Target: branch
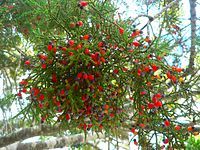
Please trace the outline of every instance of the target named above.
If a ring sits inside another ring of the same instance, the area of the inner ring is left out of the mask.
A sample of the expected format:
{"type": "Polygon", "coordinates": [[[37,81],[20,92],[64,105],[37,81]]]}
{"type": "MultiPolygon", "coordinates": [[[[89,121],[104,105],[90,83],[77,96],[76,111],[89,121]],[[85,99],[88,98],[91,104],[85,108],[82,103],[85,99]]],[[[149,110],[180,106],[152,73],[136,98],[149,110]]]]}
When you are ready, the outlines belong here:
{"type": "Polygon", "coordinates": [[[194,61],[196,54],[196,47],[195,49],[196,41],[196,29],[197,31],[196,26],[196,18],[197,20],[196,13],[196,0],[189,0],[190,4],[190,15],[191,19],[190,17],[191,21],[191,41],[190,54],[189,65],[186,72],[190,72],[194,70],[194,61]]]}
{"type": "Polygon", "coordinates": [[[146,17],[150,20],[146,23],[147,24],[140,29],[141,30],[142,30],[149,24],[154,20],[157,19],[161,14],[162,16],[163,11],[164,13],[165,11],[173,6],[175,6],[173,5],[179,2],[179,0],[175,0],[170,3],[165,7],[158,13],[153,17],[152,16],[144,15],[140,15],[137,17],[136,18],[136,19],[140,17],[146,17]]]}
{"type": "Polygon", "coordinates": [[[5,146],[13,143],[19,141],[24,140],[28,138],[40,135],[55,135],[55,133],[58,133],[59,127],[60,126],[53,126],[44,125],[40,126],[28,128],[25,128],[17,132],[15,132],[6,136],[0,137],[0,147],[4,147],[5,146]]]}
{"type": "Polygon", "coordinates": [[[13,144],[9,145],[3,148],[8,149],[26,150],[36,149],[39,150],[55,148],[61,148],[63,147],[72,145],[77,146],[81,144],[85,144],[93,147],[93,149],[100,150],[97,146],[88,142],[89,141],[93,141],[95,139],[106,138],[102,135],[104,134],[99,134],[99,136],[95,135],[88,135],[87,137],[87,141],[84,141],[85,135],[83,134],[78,134],[74,135],[61,137],[57,137],[56,139],[51,139],[44,142],[40,141],[27,143],[23,143],[17,142],[13,144]]]}

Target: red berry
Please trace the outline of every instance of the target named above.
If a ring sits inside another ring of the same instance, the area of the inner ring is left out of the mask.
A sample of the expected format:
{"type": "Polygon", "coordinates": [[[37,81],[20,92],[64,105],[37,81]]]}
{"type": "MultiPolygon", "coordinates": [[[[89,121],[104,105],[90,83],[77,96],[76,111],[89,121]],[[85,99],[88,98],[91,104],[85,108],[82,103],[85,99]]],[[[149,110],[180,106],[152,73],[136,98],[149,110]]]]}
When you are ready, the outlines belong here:
{"type": "Polygon", "coordinates": [[[170,121],[169,120],[165,120],[164,123],[165,126],[168,127],[170,126],[170,121]]]}
{"type": "Polygon", "coordinates": [[[166,144],[169,142],[168,138],[164,140],[163,143],[166,144]]]}
{"type": "Polygon", "coordinates": [[[52,82],[55,82],[53,83],[57,82],[57,77],[55,73],[53,73],[52,76],[52,82]]]}
{"type": "Polygon", "coordinates": [[[70,24],[70,28],[74,28],[75,27],[75,23],[71,22],[70,24]]]}
{"type": "Polygon", "coordinates": [[[26,60],[28,61],[25,61],[25,65],[28,65],[29,67],[30,63],[31,65],[30,60],[26,60]]]}
{"type": "Polygon", "coordinates": [[[43,104],[41,103],[38,104],[38,105],[41,110],[43,108],[43,104]]]}
{"type": "Polygon", "coordinates": [[[85,40],[89,40],[90,39],[90,35],[87,34],[83,36],[84,41],[85,40]]]}
{"type": "Polygon", "coordinates": [[[140,70],[139,68],[137,72],[138,76],[141,76],[142,72],[141,68],[140,70]]]}
{"type": "Polygon", "coordinates": [[[135,41],[132,43],[135,47],[139,47],[140,45],[141,44],[137,41],[135,41]]]}
{"type": "Polygon", "coordinates": [[[94,79],[94,75],[90,75],[92,74],[88,75],[88,80],[93,81],[94,79]]]}
{"type": "Polygon", "coordinates": [[[81,99],[83,100],[81,101],[86,101],[88,97],[87,94],[83,94],[85,95],[82,95],[81,99]]]}
{"type": "Polygon", "coordinates": [[[21,92],[26,93],[27,91],[26,87],[25,89],[24,87],[21,92]]]}
{"type": "Polygon", "coordinates": [[[65,90],[63,88],[60,92],[60,95],[63,96],[65,95],[65,90]]]}
{"type": "Polygon", "coordinates": [[[151,65],[153,72],[154,70],[154,72],[158,70],[158,67],[154,64],[151,65]]]}
{"type": "Polygon", "coordinates": [[[90,51],[87,47],[84,52],[87,56],[88,55],[90,54],[90,51]]]}
{"type": "Polygon", "coordinates": [[[74,42],[75,44],[74,40],[69,40],[69,44],[71,47],[74,46],[74,42]]]}
{"type": "Polygon", "coordinates": [[[114,69],[113,71],[116,75],[117,73],[118,75],[119,71],[118,69],[114,69]]]}
{"type": "Polygon", "coordinates": [[[86,7],[88,4],[88,2],[86,1],[82,1],[79,3],[80,7],[86,7]]]}
{"type": "Polygon", "coordinates": [[[148,107],[149,109],[153,109],[155,107],[153,103],[148,103],[148,107]]]}
{"type": "Polygon", "coordinates": [[[84,74],[80,72],[80,73],[77,74],[77,78],[80,79],[81,79],[83,75],[84,74]]]}
{"type": "Polygon", "coordinates": [[[178,131],[181,129],[181,126],[177,125],[176,127],[175,125],[175,130],[178,131]]]}
{"type": "Polygon", "coordinates": [[[69,52],[69,56],[73,56],[75,54],[73,52],[69,52]]]}
{"type": "Polygon", "coordinates": [[[154,95],[157,99],[160,99],[164,96],[160,93],[158,93],[154,95]]]}
{"type": "Polygon", "coordinates": [[[83,22],[82,21],[78,21],[77,24],[77,26],[82,27],[83,26],[83,22]]]}
{"type": "Polygon", "coordinates": [[[20,91],[19,93],[17,93],[18,98],[19,97],[22,97],[22,95],[20,91]]]}
{"type": "Polygon", "coordinates": [[[161,107],[162,107],[162,102],[161,101],[157,101],[154,103],[155,107],[158,107],[156,108],[161,107]]]}
{"type": "Polygon", "coordinates": [[[68,49],[66,47],[62,47],[61,50],[66,51],[68,49]]]}
{"type": "Polygon", "coordinates": [[[98,86],[98,89],[101,93],[103,91],[103,87],[102,86],[98,86]]]}
{"type": "Polygon", "coordinates": [[[119,29],[119,33],[122,35],[124,33],[124,29],[120,27],[119,29]]]}
{"type": "Polygon", "coordinates": [[[148,93],[146,91],[142,91],[141,90],[140,95],[146,95],[148,93]]]}
{"type": "Polygon", "coordinates": [[[47,65],[46,67],[46,64],[43,64],[41,65],[42,69],[46,69],[47,65]]]}
{"type": "Polygon", "coordinates": [[[98,47],[103,47],[104,45],[104,43],[103,42],[99,42],[98,45],[98,47]]]}
{"type": "Polygon", "coordinates": [[[145,72],[150,72],[150,67],[149,66],[145,66],[144,69],[145,72]]]}
{"type": "Polygon", "coordinates": [[[169,70],[166,74],[169,79],[171,79],[171,75],[172,76],[169,70]]]}
{"type": "Polygon", "coordinates": [[[88,79],[88,75],[86,74],[87,73],[83,74],[83,79],[87,80],[88,79]]]}
{"type": "Polygon", "coordinates": [[[40,94],[39,99],[39,100],[43,101],[41,100],[44,100],[45,96],[42,94],[40,94]]]}
{"type": "Polygon", "coordinates": [[[53,47],[52,43],[51,45],[50,43],[47,47],[49,51],[51,51],[53,47]]]}
{"type": "Polygon", "coordinates": [[[66,119],[67,121],[70,120],[70,114],[66,114],[66,119]]]}
{"type": "Polygon", "coordinates": [[[114,116],[114,114],[112,113],[110,113],[110,117],[113,118],[114,116]]]}
{"type": "Polygon", "coordinates": [[[133,133],[135,133],[135,128],[132,128],[131,131],[133,133]]]}
{"type": "Polygon", "coordinates": [[[173,74],[171,77],[171,80],[175,83],[176,83],[177,79],[173,74]]]}
{"type": "Polygon", "coordinates": [[[46,61],[47,60],[47,56],[43,54],[39,54],[38,57],[42,60],[46,61]]]}
{"type": "Polygon", "coordinates": [[[23,80],[18,83],[21,85],[27,85],[29,83],[27,81],[23,79],[23,80]]]}

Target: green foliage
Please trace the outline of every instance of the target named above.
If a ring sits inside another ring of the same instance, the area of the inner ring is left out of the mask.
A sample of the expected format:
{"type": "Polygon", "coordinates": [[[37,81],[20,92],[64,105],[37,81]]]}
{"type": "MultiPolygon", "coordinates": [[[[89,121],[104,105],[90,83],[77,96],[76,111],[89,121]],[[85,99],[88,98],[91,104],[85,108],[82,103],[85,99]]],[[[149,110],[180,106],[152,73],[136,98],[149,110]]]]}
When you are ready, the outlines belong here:
{"type": "Polygon", "coordinates": [[[187,150],[199,150],[200,148],[200,139],[196,139],[196,138],[192,136],[187,140],[186,149],[187,150]]]}

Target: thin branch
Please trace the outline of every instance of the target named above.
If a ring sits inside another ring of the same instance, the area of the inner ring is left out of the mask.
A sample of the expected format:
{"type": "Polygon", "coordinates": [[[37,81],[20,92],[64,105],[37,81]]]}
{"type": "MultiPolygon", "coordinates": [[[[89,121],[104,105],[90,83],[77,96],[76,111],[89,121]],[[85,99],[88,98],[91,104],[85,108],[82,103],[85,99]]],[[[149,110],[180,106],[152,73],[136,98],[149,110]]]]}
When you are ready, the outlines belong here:
{"type": "MultiPolygon", "coordinates": [[[[147,25],[151,23],[152,21],[156,19],[161,15],[162,15],[162,13],[166,11],[168,9],[175,5],[175,4],[179,2],[179,0],[175,0],[170,3],[165,7],[158,13],[153,17],[152,16],[144,15],[139,15],[139,17],[146,17],[150,20],[140,29],[142,30],[147,27],[147,25]]],[[[136,19],[138,18],[137,16],[136,19]]]]}

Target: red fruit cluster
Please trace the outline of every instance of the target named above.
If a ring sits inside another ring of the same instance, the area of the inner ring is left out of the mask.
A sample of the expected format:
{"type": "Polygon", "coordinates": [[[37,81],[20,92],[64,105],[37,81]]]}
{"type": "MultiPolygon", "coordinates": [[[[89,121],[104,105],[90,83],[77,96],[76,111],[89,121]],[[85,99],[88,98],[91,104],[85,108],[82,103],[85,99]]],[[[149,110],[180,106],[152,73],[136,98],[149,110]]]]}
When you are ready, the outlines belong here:
{"type": "MultiPolygon", "coordinates": [[[[97,131],[101,130],[104,128],[110,129],[112,125],[116,127],[124,126],[129,128],[132,133],[136,134],[138,129],[143,131],[147,128],[151,130],[157,130],[156,124],[159,130],[168,131],[172,128],[177,131],[181,130],[180,126],[174,124],[173,120],[167,116],[169,110],[167,102],[164,96],[169,87],[168,82],[174,86],[178,85],[177,80],[181,75],[183,69],[176,67],[171,67],[162,62],[162,51],[155,50],[152,44],[150,48],[151,41],[150,37],[143,37],[142,31],[136,30],[132,31],[124,26],[120,28],[115,24],[108,22],[95,21],[91,23],[89,18],[83,14],[88,11],[78,10],[84,15],[72,17],[69,23],[66,27],[66,31],[70,32],[65,38],[61,37],[48,43],[45,40],[45,45],[37,56],[24,62],[27,67],[32,71],[28,79],[21,81],[18,96],[22,98],[22,92],[28,94],[30,98],[31,105],[39,112],[40,116],[46,116],[44,120],[54,120],[56,116],[58,122],[74,128],[78,127],[86,131],[92,128],[97,131]],[[134,127],[130,129],[130,125],[125,120],[136,123],[134,127]],[[160,129],[161,126],[165,126],[165,128],[160,129]],[[126,100],[128,96],[131,100],[126,100]]],[[[84,1],[80,1],[78,6],[83,8],[87,6],[88,2],[84,1]]],[[[137,145],[138,143],[135,139],[134,143],[137,145]]],[[[166,139],[164,143],[169,143],[166,139]]]]}

